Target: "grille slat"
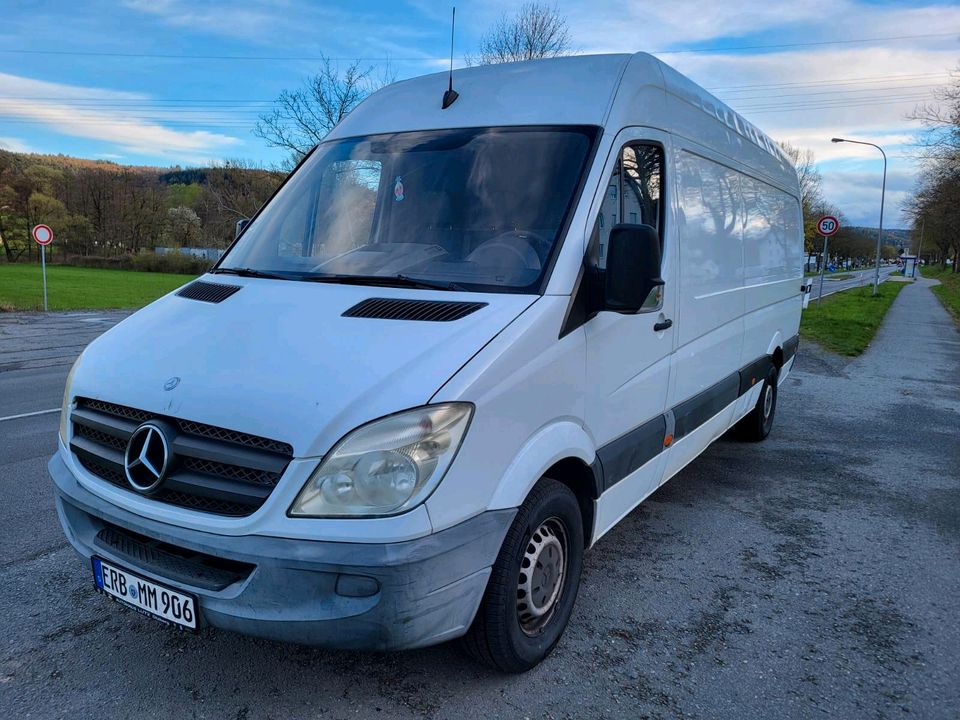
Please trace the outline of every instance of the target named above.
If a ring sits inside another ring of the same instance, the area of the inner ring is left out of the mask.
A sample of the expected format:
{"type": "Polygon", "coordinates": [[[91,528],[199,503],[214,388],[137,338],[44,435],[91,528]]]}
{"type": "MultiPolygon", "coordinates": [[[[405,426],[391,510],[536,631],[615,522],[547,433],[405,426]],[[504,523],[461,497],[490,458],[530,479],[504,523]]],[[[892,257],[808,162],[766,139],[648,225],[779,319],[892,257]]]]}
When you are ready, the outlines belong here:
{"type": "Polygon", "coordinates": [[[176,293],[177,296],[209,303],[219,303],[226,299],[241,289],[241,286],[216,283],[212,283],[198,280],[183,288],[176,293]]]}
{"type": "Polygon", "coordinates": [[[173,418],[99,400],[79,398],[71,417],[74,433],[71,447],[81,465],[91,473],[120,488],[133,492],[127,481],[123,466],[123,459],[129,437],[142,422],[153,419],[175,435],[169,438],[172,456],[170,473],[158,491],[148,496],[153,500],[217,514],[235,516],[249,515],[262,505],[277,484],[293,455],[292,445],[281,441],[188,420],[173,418]]]}
{"type": "Polygon", "coordinates": [[[361,302],[345,311],[342,317],[396,320],[402,320],[436,322],[448,322],[461,319],[487,305],[483,302],[469,302],[376,298],[371,298],[361,302]]]}

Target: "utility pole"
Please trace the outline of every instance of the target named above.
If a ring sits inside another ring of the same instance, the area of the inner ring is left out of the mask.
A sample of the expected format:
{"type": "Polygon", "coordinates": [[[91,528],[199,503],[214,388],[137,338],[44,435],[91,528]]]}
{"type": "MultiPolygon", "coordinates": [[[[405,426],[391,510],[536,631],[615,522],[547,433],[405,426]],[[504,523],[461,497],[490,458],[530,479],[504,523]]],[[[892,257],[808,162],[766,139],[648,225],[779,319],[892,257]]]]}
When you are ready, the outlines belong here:
{"type": "Polygon", "coordinates": [[[916,260],[914,265],[913,276],[915,279],[916,275],[917,269],[920,259],[924,234],[925,218],[922,217],[920,238],[918,248],[916,260]]]}

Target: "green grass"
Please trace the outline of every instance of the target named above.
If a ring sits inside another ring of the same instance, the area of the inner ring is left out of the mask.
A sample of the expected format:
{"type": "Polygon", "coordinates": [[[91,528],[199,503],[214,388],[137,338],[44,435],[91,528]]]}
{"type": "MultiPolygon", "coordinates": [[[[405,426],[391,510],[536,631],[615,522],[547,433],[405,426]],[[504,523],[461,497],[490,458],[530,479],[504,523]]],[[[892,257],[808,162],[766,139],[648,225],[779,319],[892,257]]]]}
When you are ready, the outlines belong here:
{"type": "Polygon", "coordinates": [[[931,289],[943,305],[952,315],[957,323],[960,324],[960,274],[952,272],[952,268],[945,268],[939,266],[925,266],[920,269],[919,274],[926,278],[938,279],[941,284],[931,289]]]}
{"type": "MultiPolygon", "coordinates": [[[[188,282],[192,276],[187,275],[84,268],[52,265],[47,267],[48,304],[50,310],[104,309],[112,308],[138,308],[188,282]]],[[[41,269],[39,265],[25,264],[0,264],[0,310],[42,310],[43,300],[41,269]]]]}
{"type": "Polygon", "coordinates": [[[875,297],[871,295],[872,287],[868,286],[848,290],[825,297],[819,309],[813,299],[807,309],[803,311],[800,329],[801,336],[813,340],[824,347],[842,355],[852,357],[861,355],[875,335],[886,313],[900,291],[905,287],[906,283],[886,282],[879,285],[879,294],[875,297]]]}
{"type": "Polygon", "coordinates": [[[850,279],[854,277],[854,275],[850,273],[841,273],[837,274],[829,274],[825,276],[826,279],[837,280],[845,280],[850,279]]]}

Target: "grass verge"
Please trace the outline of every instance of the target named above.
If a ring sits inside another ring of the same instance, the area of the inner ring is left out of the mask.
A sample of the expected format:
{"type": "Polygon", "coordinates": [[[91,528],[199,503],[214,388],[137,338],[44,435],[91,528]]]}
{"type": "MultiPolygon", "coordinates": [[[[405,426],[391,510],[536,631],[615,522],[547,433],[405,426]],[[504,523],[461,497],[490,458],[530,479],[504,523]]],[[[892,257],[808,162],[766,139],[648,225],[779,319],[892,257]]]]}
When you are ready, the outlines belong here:
{"type": "Polygon", "coordinates": [[[925,278],[938,279],[941,284],[935,287],[931,288],[933,292],[958,324],[960,324],[960,274],[954,272],[949,268],[926,266],[920,269],[920,274],[925,278]]]}
{"type": "MultiPolygon", "coordinates": [[[[179,274],[151,273],[51,265],[47,267],[48,304],[50,310],[104,309],[113,308],[135,308],[143,306],[189,281],[193,276],[179,274]]],[[[40,310],[43,306],[42,274],[40,266],[31,264],[0,264],[0,310],[40,310]]]]}
{"type": "Polygon", "coordinates": [[[842,355],[852,357],[860,355],[873,339],[889,308],[901,290],[905,287],[906,283],[885,282],[880,285],[878,295],[874,297],[870,286],[843,291],[824,298],[820,307],[812,300],[807,310],[803,311],[800,328],[801,337],[811,339],[826,348],[842,355]]]}

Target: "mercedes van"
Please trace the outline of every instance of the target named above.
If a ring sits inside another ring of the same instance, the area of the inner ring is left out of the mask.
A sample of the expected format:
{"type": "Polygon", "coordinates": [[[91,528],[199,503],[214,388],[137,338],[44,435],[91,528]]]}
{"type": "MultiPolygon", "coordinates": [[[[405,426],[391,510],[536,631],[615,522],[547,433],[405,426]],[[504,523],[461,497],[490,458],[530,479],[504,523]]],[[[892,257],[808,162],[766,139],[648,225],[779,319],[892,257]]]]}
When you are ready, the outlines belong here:
{"type": "Polygon", "coordinates": [[[470,655],[507,673],[528,670],[549,655],[572,615],[585,552],[628,513],[729,429],[756,442],[771,432],[779,391],[795,360],[801,307],[802,226],[797,174],[774,142],[711,95],[653,57],[641,54],[572,57],[457,70],[450,95],[445,73],[394,83],[367,98],[308,155],[208,273],[132,315],[91,344],[73,366],[66,385],[58,451],[49,463],[62,527],[104,595],[180,629],[214,627],[285,641],[355,649],[411,649],[461,637],[470,655]]]}

